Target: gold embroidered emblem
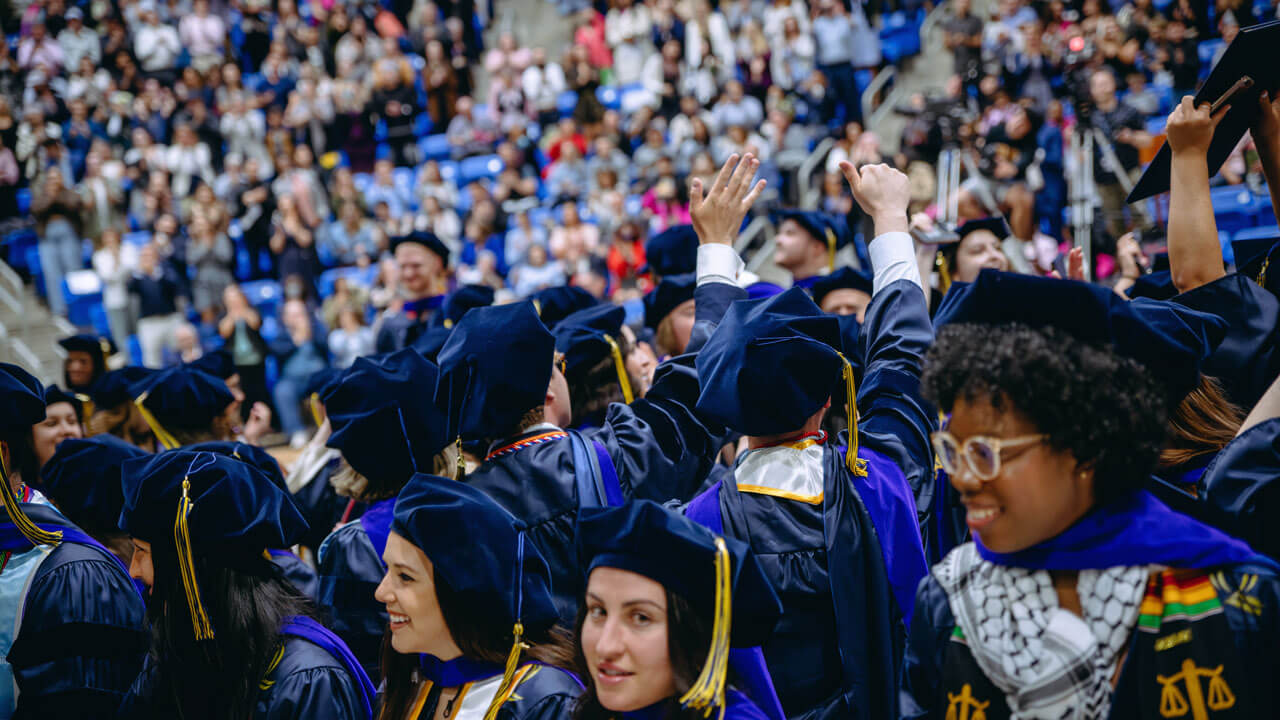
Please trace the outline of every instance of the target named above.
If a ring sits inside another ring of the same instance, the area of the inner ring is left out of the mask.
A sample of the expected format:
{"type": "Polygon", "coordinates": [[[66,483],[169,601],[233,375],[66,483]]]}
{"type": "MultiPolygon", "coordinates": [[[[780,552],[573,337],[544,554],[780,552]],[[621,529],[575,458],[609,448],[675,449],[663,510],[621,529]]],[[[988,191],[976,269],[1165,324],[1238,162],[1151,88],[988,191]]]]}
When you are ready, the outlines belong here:
{"type": "Polygon", "coordinates": [[[973,697],[970,684],[966,683],[962,686],[960,695],[948,693],[948,708],[946,713],[945,720],[986,720],[985,709],[990,705],[990,701],[982,702],[973,697]]]}
{"type": "Polygon", "coordinates": [[[1165,718],[1182,718],[1190,709],[1193,720],[1209,720],[1209,710],[1217,711],[1229,709],[1235,705],[1236,699],[1227,683],[1221,676],[1224,666],[1220,665],[1213,669],[1197,667],[1192,659],[1184,659],[1181,672],[1169,677],[1158,675],[1157,680],[1162,686],[1160,705],[1161,716],[1165,718]],[[1207,698],[1201,685],[1201,678],[1209,678],[1207,698]],[[1177,686],[1180,682],[1186,687],[1186,694],[1177,686]]]}
{"type": "Polygon", "coordinates": [[[1222,602],[1254,616],[1261,616],[1263,609],[1263,603],[1253,594],[1258,582],[1258,576],[1254,574],[1243,574],[1238,587],[1233,587],[1224,572],[1220,571],[1211,575],[1211,580],[1215,587],[1221,593],[1227,595],[1222,602]]]}
{"type": "Polygon", "coordinates": [[[1156,651],[1159,652],[1168,650],[1191,641],[1192,635],[1190,628],[1186,628],[1157,639],[1154,646],[1156,651]]]}

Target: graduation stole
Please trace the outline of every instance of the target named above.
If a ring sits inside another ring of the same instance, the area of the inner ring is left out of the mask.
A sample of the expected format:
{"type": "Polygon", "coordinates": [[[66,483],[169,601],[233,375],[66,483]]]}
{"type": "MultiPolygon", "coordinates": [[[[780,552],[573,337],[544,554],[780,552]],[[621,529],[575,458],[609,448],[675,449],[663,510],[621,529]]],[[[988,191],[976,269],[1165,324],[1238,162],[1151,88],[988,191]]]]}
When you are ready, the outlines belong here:
{"type": "MultiPolygon", "coordinates": [[[[541,670],[542,666],[534,661],[517,669],[510,684],[504,687],[502,668],[496,666],[495,673],[486,678],[468,681],[458,687],[458,692],[449,703],[452,707],[451,720],[485,720],[490,708],[499,708],[513,697],[518,686],[541,670]]],[[[428,720],[434,716],[435,708],[439,701],[440,694],[432,691],[438,686],[429,679],[424,678],[408,715],[409,720],[428,720]],[[435,701],[431,702],[434,695],[435,701]]]]}
{"type": "MultiPolygon", "coordinates": [[[[1262,612],[1247,587],[1229,588],[1230,581],[1223,573],[1165,570],[1150,574],[1138,620],[1113,701],[1113,716],[1161,720],[1224,720],[1257,716],[1243,699],[1249,694],[1223,609],[1224,601],[1253,614],[1262,612]]],[[[954,627],[946,648],[938,706],[932,716],[938,720],[1002,720],[1011,716],[1002,692],[985,677],[972,655],[962,629],[954,627]]]]}

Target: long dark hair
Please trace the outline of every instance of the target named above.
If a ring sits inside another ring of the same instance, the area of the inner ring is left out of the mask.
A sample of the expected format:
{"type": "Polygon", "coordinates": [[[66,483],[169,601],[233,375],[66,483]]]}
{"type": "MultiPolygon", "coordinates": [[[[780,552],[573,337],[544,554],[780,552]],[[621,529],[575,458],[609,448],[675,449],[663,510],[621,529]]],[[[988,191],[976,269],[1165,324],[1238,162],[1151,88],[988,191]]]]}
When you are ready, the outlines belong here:
{"type": "Polygon", "coordinates": [[[33,434],[32,429],[24,429],[4,436],[0,438],[8,446],[9,456],[6,469],[11,483],[15,476],[24,483],[33,484],[38,484],[40,480],[40,465],[35,452],[33,434]]]}
{"type": "MultiPolygon", "coordinates": [[[[573,426],[578,426],[585,422],[602,425],[608,406],[615,402],[625,402],[618,376],[616,362],[610,354],[583,372],[574,373],[573,379],[566,377],[568,383],[573,426]]],[[[625,337],[620,336],[616,339],[621,353],[624,358],[631,352],[632,346],[625,337]]],[[[641,387],[640,380],[624,369],[633,390],[641,387]]]]}
{"type": "MultiPolygon", "coordinates": [[[[432,567],[436,596],[451,639],[468,659],[504,665],[513,642],[512,628],[494,620],[483,609],[458,593],[432,567]]],[[[381,664],[385,681],[382,706],[378,716],[379,720],[399,720],[406,717],[416,692],[417,679],[415,673],[419,663],[417,654],[402,654],[393,649],[388,632],[384,635],[381,664]]],[[[573,642],[568,632],[557,626],[544,631],[526,633],[524,640],[529,646],[521,657],[568,670],[574,669],[573,642]]]]}
{"type": "Polygon", "coordinates": [[[286,618],[293,616],[318,616],[315,607],[284,578],[276,566],[260,554],[236,559],[235,567],[212,563],[205,557],[194,558],[200,589],[200,598],[214,628],[215,638],[197,643],[173,547],[155,542],[152,557],[155,570],[155,581],[147,608],[153,630],[152,657],[157,668],[153,696],[158,710],[168,710],[184,720],[199,718],[238,720],[252,716],[259,688],[282,641],[279,632],[286,618]]]}
{"type": "MultiPolygon", "coordinates": [[[[703,720],[703,712],[694,709],[681,707],[679,699],[695,682],[707,658],[711,643],[711,627],[684,598],[666,589],[668,632],[668,654],[677,691],[666,701],[663,717],[675,720],[703,720]]],[[[575,628],[574,658],[576,671],[586,684],[586,688],[575,706],[573,720],[608,720],[619,714],[605,708],[600,704],[592,678],[593,673],[586,660],[581,643],[583,627],[587,617],[586,604],[580,603],[575,628]]]]}

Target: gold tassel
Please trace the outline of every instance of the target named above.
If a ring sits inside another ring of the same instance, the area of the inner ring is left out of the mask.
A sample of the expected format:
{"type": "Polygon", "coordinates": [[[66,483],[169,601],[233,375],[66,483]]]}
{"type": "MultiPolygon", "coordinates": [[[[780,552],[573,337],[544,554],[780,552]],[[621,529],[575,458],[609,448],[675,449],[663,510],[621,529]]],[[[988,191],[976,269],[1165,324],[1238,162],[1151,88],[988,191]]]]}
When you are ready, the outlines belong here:
{"type": "Polygon", "coordinates": [[[152,431],[158,441],[167,449],[174,449],[180,447],[180,443],[166,430],[162,427],[158,421],[154,416],[145,406],[145,401],[149,395],[149,391],[145,391],[133,401],[139,409],[142,416],[152,431]]]}
{"type": "Polygon", "coordinates": [[[703,711],[703,717],[708,717],[715,708],[719,707],[719,717],[723,718],[725,711],[725,687],[730,651],[732,604],[731,559],[725,542],[722,537],[716,536],[714,617],[711,644],[707,660],[698,677],[690,688],[680,699],[681,706],[703,711]]]}
{"type": "Polygon", "coordinates": [[[52,532],[41,529],[27,516],[20,506],[20,501],[16,496],[11,486],[8,472],[1,456],[0,459],[0,499],[3,503],[7,516],[21,535],[34,545],[47,545],[56,546],[61,542],[63,535],[62,531],[56,531],[52,532]]]}
{"type": "Polygon", "coordinates": [[[87,421],[93,414],[96,407],[89,396],[83,393],[75,393],[74,396],[81,404],[81,413],[82,423],[87,423],[87,421]]]}
{"type": "Polygon", "coordinates": [[[939,275],[938,290],[945,295],[952,281],[948,262],[942,251],[938,251],[935,260],[935,266],[939,275]]]}
{"type": "Polygon", "coordinates": [[[445,318],[442,324],[445,329],[452,329],[454,324],[453,320],[449,318],[445,318]]]}
{"type": "Polygon", "coordinates": [[[484,716],[484,720],[495,720],[501,706],[509,694],[514,676],[517,671],[522,650],[526,647],[522,640],[524,630],[522,622],[518,621],[514,625],[513,632],[514,640],[507,659],[501,684],[495,694],[493,699],[484,716]]]}
{"type": "Polygon", "coordinates": [[[193,505],[189,497],[190,484],[189,477],[184,477],[181,497],[175,521],[174,532],[175,543],[179,569],[193,625],[194,634],[197,641],[212,639],[215,635],[201,601],[194,565],[193,552],[191,548],[187,516],[193,505]]]}
{"type": "Polygon", "coordinates": [[[828,254],[828,271],[834,271],[835,267],[835,260],[837,249],[837,239],[835,233],[828,227],[825,232],[828,254]]]}
{"type": "Polygon", "coordinates": [[[609,334],[603,334],[603,337],[610,347],[625,404],[631,404],[634,398],[628,375],[626,369],[624,360],[620,348],[614,339],[609,334]]]}
{"type": "Polygon", "coordinates": [[[321,411],[321,401],[318,393],[313,392],[309,397],[309,407],[314,423],[318,429],[323,423],[323,414],[321,411]]]}
{"type": "Polygon", "coordinates": [[[856,403],[856,385],[854,373],[852,366],[842,353],[837,353],[842,363],[842,373],[845,385],[849,440],[846,457],[846,464],[848,468],[856,477],[867,477],[866,460],[858,457],[858,411],[856,403]]]}
{"type": "Polygon", "coordinates": [[[456,439],[456,449],[457,453],[455,477],[455,481],[462,481],[466,472],[466,464],[463,452],[463,446],[460,434],[456,439]]]}
{"type": "Polygon", "coordinates": [[[1270,260],[1270,254],[1264,259],[1263,264],[1256,279],[1258,284],[1265,287],[1267,274],[1270,260]]]}
{"type": "Polygon", "coordinates": [[[535,313],[541,318],[541,310],[542,312],[541,304],[539,300],[535,298],[536,299],[530,299],[535,309],[535,313]]]}

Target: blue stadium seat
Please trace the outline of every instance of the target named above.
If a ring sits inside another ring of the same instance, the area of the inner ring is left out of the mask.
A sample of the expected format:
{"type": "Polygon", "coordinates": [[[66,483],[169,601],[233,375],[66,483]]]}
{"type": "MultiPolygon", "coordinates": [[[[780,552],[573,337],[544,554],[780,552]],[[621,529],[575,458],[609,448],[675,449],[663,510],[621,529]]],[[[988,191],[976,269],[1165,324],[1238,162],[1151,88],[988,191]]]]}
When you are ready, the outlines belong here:
{"type": "Polygon", "coordinates": [[[451,157],[451,148],[447,136],[444,134],[427,135],[420,141],[419,148],[423,160],[444,160],[451,157]]]}
{"type": "Polygon", "coordinates": [[[618,88],[610,86],[597,87],[597,98],[606,109],[617,110],[620,108],[621,97],[618,88]]]}
{"type": "Polygon", "coordinates": [[[619,88],[620,99],[619,108],[624,115],[630,115],[652,102],[654,96],[640,83],[635,83],[619,88]]]}
{"type": "Polygon", "coordinates": [[[89,326],[93,325],[91,309],[94,305],[102,306],[102,289],[101,280],[93,270],[76,270],[67,274],[62,280],[62,293],[67,305],[67,318],[75,326],[89,326]]]}
{"type": "Polygon", "coordinates": [[[150,243],[152,239],[152,234],[148,231],[136,231],[127,233],[122,238],[123,243],[140,247],[144,246],[150,243]]]}
{"type": "Polygon", "coordinates": [[[1232,238],[1233,241],[1250,240],[1257,240],[1280,237],[1280,227],[1274,224],[1253,227],[1242,230],[1234,234],[1232,238]]]}
{"type": "Polygon", "coordinates": [[[415,172],[413,168],[396,167],[393,171],[393,185],[399,192],[409,197],[413,197],[415,195],[413,191],[415,183],[415,172]]]}
{"type": "Polygon", "coordinates": [[[576,108],[578,99],[577,93],[572,90],[565,90],[558,95],[556,104],[559,114],[562,118],[571,116],[576,108]]]}
{"type": "Polygon", "coordinates": [[[333,292],[337,278],[347,278],[348,282],[370,287],[377,273],[377,267],[374,263],[369,266],[365,268],[352,266],[335,268],[321,273],[317,280],[317,291],[321,297],[329,297],[333,292]]]}
{"type": "Polygon", "coordinates": [[[492,155],[470,157],[461,161],[459,165],[459,176],[457,181],[458,187],[464,187],[474,181],[482,179],[495,179],[502,171],[504,166],[500,156],[492,155]]]}
{"type": "Polygon", "coordinates": [[[242,283],[240,286],[250,303],[261,313],[264,318],[276,316],[282,301],[282,289],[278,281],[268,279],[242,283]]]}
{"type": "Polygon", "coordinates": [[[1256,197],[1244,186],[1227,186],[1211,189],[1211,200],[1214,210],[1216,223],[1221,232],[1234,233],[1257,226],[1257,219],[1264,204],[1269,204],[1264,199],[1256,197]]]}
{"type": "Polygon", "coordinates": [[[125,344],[128,350],[129,356],[133,362],[141,364],[142,355],[140,342],[137,335],[135,334],[128,337],[125,344]]]}
{"type": "Polygon", "coordinates": [[[18,211],[20,215],[27,215],[30,210],[32,196],[30,188],[19,188],[16,192],[16,196],[18,211]]]}
{"type": "Polygon", "coordinates": [[[415,137],[422,138],[428,136],[433,128],[433,124],[430,115],[424,112],[418,115],[414,123],[414,129],[415,137]]]}
{"type": "Polygon", "coordinates": [[[438,162],[441,178],[448,182],[452,182],[457,186],[459,174],[459,164],[451,160],[442,160],[438,162]]]}

